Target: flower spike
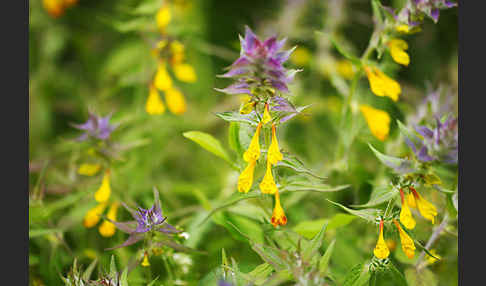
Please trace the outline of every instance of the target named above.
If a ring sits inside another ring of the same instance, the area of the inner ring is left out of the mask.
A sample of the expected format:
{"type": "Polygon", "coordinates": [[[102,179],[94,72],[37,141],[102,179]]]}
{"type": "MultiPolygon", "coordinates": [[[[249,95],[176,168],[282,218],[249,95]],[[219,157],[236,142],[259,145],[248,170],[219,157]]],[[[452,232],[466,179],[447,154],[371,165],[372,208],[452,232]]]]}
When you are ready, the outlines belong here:
{"type": "Polygon", "coordinates": [[[383,228],[384,224],[383,220],[380,221],[379,232],[379,237],[376,245],[373,252],[376,257],[380,259],[384,259],[388,257],[390,252],[384,239],[383,232],[383,228]]]}

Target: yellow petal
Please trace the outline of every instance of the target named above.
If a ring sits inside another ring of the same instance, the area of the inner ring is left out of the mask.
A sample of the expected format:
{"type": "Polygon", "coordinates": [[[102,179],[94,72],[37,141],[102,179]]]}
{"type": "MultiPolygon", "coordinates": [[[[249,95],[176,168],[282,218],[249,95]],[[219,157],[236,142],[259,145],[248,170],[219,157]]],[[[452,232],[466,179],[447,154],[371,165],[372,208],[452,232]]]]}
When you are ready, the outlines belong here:
{"type": "Polygon", "coordinates": [[[382,79],[382,78],[377,75],[371,68],[367,67],[365,67],[365,71],[369,82],[370,88],[373,93],[378,96],[385,96],[385,84],[382,79]]]}
{"type": "Polygon", "coordinates": [[[279,191],[278,190],[273,177],[271,169],[271,164],[267,160],[267,167],[265,175],[262,181],[259,186],[262,193],[267,194],[274,194],[279,191]]]}
{"type": "Polygon", "coordinates": [[[171,18],[171,14],[170,9],[168,5],[163,5],[159,10],[156,15],[156,20],[157,26],[160,32],[163,33],[164,33],[165,29],[170,22],[171,18]]]}
{"type": "Polygon", "coordinates": [[[268,162],[273,165],[277,164],[277,163],[283,159],[283,156],[280,150],[277,139],[276,134],[276,128],[274,124],[272,126],[272,141],[269,147],[267,157],[268,162]]]}
{"type": "Polygon", "coordinates": [[[382,110],[376,109],[370,106],[366,105],[360,105],[360,109],[364,116],[371,132],[378,140],[384,141],[387,137],[389,133],[391,120],[389,114],[382,110]]]}
{"type": "Polygon", "coordinates": [[[164,113],[165,111],[165,106],[162,100],[161,99],[159,94],[156,88],[152,85],[151,84],[149,92],[149,96],[147,100],[145,108],[147,113],[151,115],[159,115],[164,113]]]}
{"type": "Polygon", "coordinates": [[[94,195],[96,201],[101,203],[107,201],[109,198],[111,193],[110,180],[110,172],[108,169],[104,174],[101,185],[94,195]]]}
{"type": "Polygon", "coordinates": [[[150,263],[149,262],[147,253],[145,253],[144,256],[143,260],[141,264],[141,266],[146,267],[150,266],[150,263]]]}
{"type": "Polygon", "coordinates": [[[99,204],[95,207],[89,210],[86,214],[83,221],[83,225],[87,228],[90,228],[96,225],[99,221],[101,217],[100,217],[107,205],[107,203],[102,203],[100,204],[99,204]]]}
{"type": "Polygon", "coordinates": [[[269,112],[268,108],[268,104],[265,104],[264,112],[263,115],[262,120],[263,124],[265,124],[271,121],[272,119],[272,118],[269,112]]]}
{"type": "Polygon", "coordinates": [[[405,199],[402,188],[400,191],[402,206],[399,218],[400,218],[400,222],[408,229],[412,229],[416,226],[416,222],[413,218],[412,214],[408,206],[407,200],[405,199]]]}
{"type": "Polygon", "coordinates": [[[64,12],[64,8],[63,1],[61,0],[43,0],[42,2],[45,10],[46,10],[51,17],[56,18],[60,17],[64,12]]]}
{"type": "Polygon", "coordinates": [[[166,91],[172,88],[172,80],[168,72],[164,63],[160,63],[157,70],[154,80],[154,84],[156,88],[162,91],[166,91]]]}
{"type": "Polygon", "coordinates": [[[406,34],[408,34],[410,31],[411,30],[409,26],[405,24],[400,24],[402,25],[399,25],[395,27],[396,31],[406,34]]]}
{"type": "Polygon", "coordinates": [[[413,208],[417,208],[414,197],[412,193],[408,193],[406,197],[408,202],[409,207],[413,208]]]}
{"type": "Polygon", "coordinates": [[[275,194],[275,205],[271,219],[271,222],[274,227],[276,227],[279,225],[284,225],[287,223],[287,219],[284,212],[283,208],[281,207],[279,194],[278,189],[275,194]]]}
{"type": "Polygon", "coordinates": [[[179,64],[183,62],[185,58],[185,49],[184,45],[180,42],[176,40],[174,41],[172,41],[170,45],[171,57],[171,61],[172,65],[176,65],[179,64]]]}
{"type": "MultiPolygon", "coordinates": [[[[116,229],[115,225],[111,222],[106,220],[100,225],[99,229],[99,233],[103,236],[106,237],[110,237],[114,235],[116,230],[116,229]]],[[[113,203],[110,207],[110,208],[107,214],[107,218],[111,220],[116,221],[116,217],[117,211],[119,204],[117,203],[113,203]]]]}
{"type": "Polygon", "coordinates": [[[410,62],[410,58],[408,54],[404,51],[408,49],[408,45],[404,40],[400,39],[393,39],[388,42],[388,47],[389,45],[391,55],[395,62],[396,62],[403,65],[408,66],[410,62]]]}
{"type": "Polygon", "coordinates": [[[375,74],[380,78],[383,85],[384,92],[384,96],[386,96],[390,98],[394,101],[398,101],[399,96],[401,92],[401,88],[398,82],[389,77],[378,69],[375,69],[375,74]]]}
{"type": "Polygon", "coordinates": [[[185,113],[187,108],[185,99],[183,95],[179,90],[175,89],[171,89],[165,92],[165,99],[169,110],[173,113],[177,115],[181,115],[181,114],[185,113]]]}
{"type": "Polygon", "coordinates": [[[416,192],[416,190],[411,188],[411,190],[415,198],[415,201],[418,209],[420,213],[425,219],[430,220],[433,225],[435,221],[435,216],[437,216],[437,210],[435,206],[426,200],[416,192]]]}
{"type": "Polygon", "coordinates": [[[397,228],[398,228],[402,249],[408,258],[411,259],[414,257],[415,248],[413,240],[410,237],[400,226],[398,222],[395,220],[393,220],[397,228]]]}
{"type": "Polygon", "coordinates": [[[260,153],[259,136],[262,123],[260,122],[257,127],[256,131],[253,137],[247,150],[243,155],[243,159],[247,162],[254,161],[258,160],[260,153]]]}
{"type": "Polygon", "coordinates": [[[390,252],[384,239],[383,232],[383,221],[381,221],[380,224],[379,237],[376,245],[373,252],[376,257],[380,259],[384,259],[388,257],[390,252]]]}
{"type": "Polygon", "coordinates": [[[247,193],[250,190],[253,183],[253,179],[254,169],[256,164],[256,160],[252,161],[250,161],[247,166],[240,175],[238,181],[237,188],[239,192],[247,193]]]}
{"type": "Polygon", "coordinates": [[[84,163],[82,164],[81,164],[78,170],[78,174],[88,176],[92,176],[96,174],[101,169],[101,165],[99,164],[94,164],[84,163]]]}
{"type": "Polygon", "coordinates": [[[187,64],[175,64],[173,67],[175,76],[180,80],[184,82],[192,83],[196,82],[197,78],[196,74],[193,67],[191,65],[187,64]]]}

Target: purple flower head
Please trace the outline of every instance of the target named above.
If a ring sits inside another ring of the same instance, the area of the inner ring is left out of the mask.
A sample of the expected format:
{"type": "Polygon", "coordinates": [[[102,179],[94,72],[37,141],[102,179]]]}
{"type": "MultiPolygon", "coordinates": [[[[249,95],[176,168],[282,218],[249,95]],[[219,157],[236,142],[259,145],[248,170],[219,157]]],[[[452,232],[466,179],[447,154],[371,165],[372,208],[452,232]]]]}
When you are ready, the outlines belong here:
{"type": "Polygon", "coordinates": [[[112,115],[111,113],[105,117],[98,116],[93,113],[89,112],[89,116],[88,120],[84,123],[80,124],[72,124],[73,127],[86,132],[76,139],[79,141],[84,141],[91,137],[92,138],[96,138],[102,140],[108,139],[112,131],[116,129],[119,125],[109,125],[109,121],[112,115]]]}
{"type": "Polygon", "coordinates": [[[155,204],[149,209],[145,209],[138,207],[138,210],[135,210],[123,203],[122,204],[130,213],[134,219],[134,220],[123,222],[118,222],[105,218],[114,224],[117,228],[126,233],[131,234],[126,241],[120,245],[106,250],[110,250],[131,245],[143,239],[148,231],[154,231],[165,234],[170,235],[181,232],[173,226],[166,222],[167,218],[163,216],[158,191],[154,186],[154,196],[155,204]]]}
{"type": "Polygon", "coordinates": [[[286,50],[282,50],[287,39],[277,40],[277,36],[271,36],[263,41],[258,38],[247,25],[245,28],[245,36],[240,38],[241,49],[240,56],[232,65],[228,67],[228,71],[219,77],[232,78],[236,79],[236,83],[224,89],[216,89],[219,91],[230,94],[238,94],[242,93],[251,94],[252,88],[264,85],[270,86],[281,92],[289,92],[287,85],[293,80],[296,71],[287,70],[283,65],[288,59],[294,49],[286,50]]]}
{"type": "Polygon", "coordinates": [[[426,15],[432,19],[436,24],[438,21],[441,9],[446,9],[451,8],[457,6],[457,5],[458,4],[448,0],[414,0],[413,3],[413,9],[416,15],[422,13],[426,15]]]}

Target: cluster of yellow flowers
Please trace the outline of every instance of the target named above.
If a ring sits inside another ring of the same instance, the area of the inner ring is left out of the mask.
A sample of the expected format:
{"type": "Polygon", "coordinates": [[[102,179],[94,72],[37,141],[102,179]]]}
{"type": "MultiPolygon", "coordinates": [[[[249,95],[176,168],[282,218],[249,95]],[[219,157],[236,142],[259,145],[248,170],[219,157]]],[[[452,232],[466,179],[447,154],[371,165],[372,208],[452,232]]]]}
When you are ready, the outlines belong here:
{"type": "MultiPolygon", "coordinates": [[[[368,79],[371,91],[377,96],[385,96],[391,98],[394,102],[398,101],[401,90],[400,84],[376,67],[365,66],[364,70],[368,79]]],[[[391,120],[389,114],[382,110],[376,109],[367,105],[363,105],[359,107],[363,114],[372,134],[377,138],[382,141],[386,139],[389,133],[389,128],[391,120]]],[[[397,63],[406,66],[408,66],[410,62],[410,58],[406,51],[408,49],[408,45],[403,39],[393,38],[386,43],[386,44],[393,60],[397,63]]],[[[397,29],[398,32],[403,30],[397,29]]]]}
{"type": "MultiPolygon", "coordinates": [[[[271,222],[275,227],[279,225],[284,225],[288,222],[280,202],[279,192],[272,174],[272,165],[276,164],[283,159],[283,157],[278,144],[276,133],[276,126],[272,122],[272,140],[267,152],[267,167],[264,177],[259,186],[262,193],[275,195],[275,205],[271,219],[271,222]]],[[[264,113],[261,121],[258,125],[255,133],[246,152],[243,155],[243,159],[248,163],[247,166],[239,176],[237,188],[239,192],[247,193],[252,188],[254,171],[256,163],[260,156],[260,148],[259,139],[262,126],[273,120],[268,109],[268,104],[265,104],[264,113]]]]}
{"type": "MultiPolygon", "coordinates": [[[[418,193],[413,187],[409,187],[410,191],[406,198],[402,189],[400,189],[400,193],[402,206],[399,217],[400,224],[395,218],[393,221],[398,230],[402,247],[402,249],[408,258],[413,259],[415,252],[415,246],[413,241],[407,233],[401,228],[400,223],[404,225],[407,229],[411,230],[415,228],[416,224],[411,212],[410,207],[417,208],[420,213],[425,219],[430,220],[433,224],[437,215],[436,207],[421,196],[418,193]]],[[[384,259],[388,257],[390,252],[386,242],[385,241],[383,235],[383,219],[380,222],[379,236],[378,241],[374,250],[374,255],[380,259],[384,259]]]]}
{"type": "MultiPolygon", "coordinates": [[[[111,173],[109,169],[106,169],[103,176],[101,184],[97,191],[95,192],[94,197],[98,204],[98,205],[88,211],[84,217],[83,224],[86,228],[90,228],[98,224],[104,211],[108,205],[108,201],[110,197],[111,193],[110,179],[111,173]]],[[[78,170],[78,174],[88,176],[95,176],[101,169],[101,164],[91,164],[85,163],[80,165],[78,170]]],[[[98,230],[101,235],[105,237],[110,237],[115,234],[116,228],[112,222],[106,220],[99,226],[98,230]]],[[[118,202],[112,202],[107,213],[107,218],[113,221],[116,221],[116,217],[119,204],[118,202]]]]}
{"type": "Polygon", "coordinates": [[[76,4],[77,4],[78,0],[43,0],[42,2],[45,10],[46,10],[51,17],[56,18],[57,18],[63,15],[66,8],[68,8],[76,4]]]}
{"type": "Polygon", "coordinates": [[[153,52],[158,62],[158,68],[149,89],[149,94],[145,108],[147,113],[153,115],[159,115],[164,113],[166,108],[159,94],[159,91],[165,93],[165,99],[168,109],[173,113],[179,115],[184,113],[187,110],[185,98],[181,91],[174,86],[166,65],[170,65],[175,76],[179,80],[183,82],[192,83],[196,82],[197,77],[193,67],[189,64],[185,62],[185,47],[180,41],[167,38],[166,29],[171,20],[171,6],[168,4],[164,4],[157,13],[156,18],[157,26],[163,39],[158,42],[153,52]]]}

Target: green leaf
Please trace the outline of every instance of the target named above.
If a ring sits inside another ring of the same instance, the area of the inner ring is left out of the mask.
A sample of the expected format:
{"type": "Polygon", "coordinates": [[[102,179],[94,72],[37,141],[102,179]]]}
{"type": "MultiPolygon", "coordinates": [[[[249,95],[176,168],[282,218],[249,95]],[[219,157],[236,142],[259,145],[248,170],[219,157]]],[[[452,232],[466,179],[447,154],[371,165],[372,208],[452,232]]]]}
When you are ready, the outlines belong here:
{"type": "Polygon", "coordinates": [[[414,268],[409,268],[405,270],[405,276],[409,286],[436,286],[438,285],[438,281],[436,276],[430,269],[426,268],[421,269],[419,272],[413,267],[414,268]]]}
{"type": "Polygon", "coordinates": [[[33,238],[49,234],[62,232],[62,229],[59,229],[55,228],[53,229],[41,229],[29,230],[29,238],[33,238]]]}
{"type": "Polygon", "coordinates": [[[408,284],[405,278],[402,273],[400,273],[398,269],[397,269],[391,262],[387,268],[390,275],[395,284],[392,285],[401,286],[408,286],[408,284]]]}
{"type": "Polygon", "coordinates": [[[303,250],[302,255],[302,259],[305,261],[310,261],[313,256],[317,253],[322,244],[327,225],[328,224],[324,224],[318,234],[312,238],[309,245],[306,246],[303,250]]]}
{"type": "Polygon", "coordinates": [[[238,122],[247,123],[256,126],[258,125],[258,121],[249,115],[240,114],[239,112],[219,112],[221,113],[216,113],[215,115],[226,121],[233,122],[238,122]]]}
{"type": "Polygon", "coordinates": [[[227,212],[221,212],[214,216],[213,217],[213,221],[218,224],[224,227],[232,234],[234,238],[239,240],[245,242],[249,239],[256,242],[263,243],[264,237],[262,229],[259,223],[254,220],[238,214],[227,212]]]}
{"type": "Polygon", "coordinates": [[[284,158],[276,164],[276,167],[286,167],[290,168],[299,173],[302,173],[307,174],[319,179],[323,180],[326,178],[317,175],[307,168],[304,165],[298,158],[288,153],[284,152],[284,158]]]}
{"type": "Polygon", "coordinates": [[[377,217],[380,215],[382,211],[378,209],[368,209],[356,210],[350,209],[340,204],[327,199],[330,202],[340,207],[344,210],[354,215],[362,218],[366,220],[371,222],[375,222],[377,217]]]}
{"type": "Polygon", "coordinates": [[[391,168],[398,174],[404,174],[411,173],[417,171],[411,166],[413,166],[413,162],[411,160],[394,157],[383,154],[375,149],[371,144],[368,144],[370,148],[374,153],[379,160],[385,165],[391,168]]]}
{"type": "Polygon", "coordinates": [[[217,212],[223,209],[235,204],[240,201],[243,200],[259,197],[263,195],[257,191],[252,191],[246,194],[238,192],[234,192],[230,197],[223,200],[217,207],[210,211],[208,215],[202,220],[201,224],[202,224],[213,215],[217,212]]]}
{"type": "Polygon", "coordinates": [[[367,264],[361,263],[356,265],[350,270],[346,276],[344,281],[343,286],[360,286],[365,284],[369,280],[371,275],[369,271],[369,267],[367,264]]]}
{"type": "Polygon", "coordinates": [[[197,131],[189,131],[183,133],[183,136],[195,142],[208,151],[219,157],[223,159],[231,165],[234,166],[233,162],[231,160],[218,139],[215,138],[211,135],[203,132],[197,131]]]}
{"type": "Polygon", "coordinates": [[[94,259],[87,268],[84,272],[82,276],[82,279],[85,280],[89,280],[93,271],[98,260],[96,259],[94,259]]]}
{"type": "Polygon", "coordinates": [[[110,269],[110,277],[116,277],[117,275],[117,270],[115,260],[115,256],[113,255],[111,256],[110,269]]]}
{"type": "Polygon", "coordinates": [[[228,139],[229,144],[230,148],[234,151],[240,156],[242,156],[244,152],[244,150],[241,144],[240,139],[239,133],[240,131],[240,126],[238,122],[231,122],[229,126],[228,139]]]}
{"type": "Polygon", "coordinates": [[[327,222],[327,230],[330,230],[347,225],[357,217],[355,216],[341,213],[337,213],[333,218],[329,219],[324,219],[304,221],[298,223],[293,229],[296,232],[305,237],[309,239],[313,238],[321,229],[327,222]]]}
{"type": "Polygon", "coordinates": [[[322,192],[335,192],[347,189],[350,185],[331,186],[318,182],[293,180],[292,178],[288,178],[284,181],[289,181],[288,183],[283,181],[281,189],[282,193],[286,191],[301,191],[322,192]]]}
{"type": "Polygon", "coordinates": [[[254,269],[250,272],[246,274],[243,274],[243,276],[247,277],[250,281],[256,285],[265,285],[264,283],[266,282],[267,278],[273,271],[273,267],[269,264],[268,263],[264,263],[259,265],[254,269]]]}
{"type": "Polygon", "coordinates": [[[329,245],[326,250],[324,254],[321,258],[319,264],[319,272],[322,274],[320,275],[325,275],[327,270],[332,253],[334,249],[334,244],[335,246],[336,239],[334,239],[329,245]]]}
{"type": "Polygon", "coordinates": [[[289,269],[291,267],[283,257],[286,255],[284,252],[276,248],[262,244],[250,241],[251,248],[266,262],[269,264],[278,272],[282,270],[289,269]]]}
{"type": "Polygon", "coordinates": [[[360,208],[376,206],[388,201],[399,195],[399,192],[398,192],[390,186],[382,186],[374,189],[371,194],[370,199],[366,204],[358,205],[350,205],[353,207],[358,207],[360,208]]]}
{"type": "MultiPolygon", "coordinates": [[[[157,281],[159,277],[157,277],[148,284],[146,285],[149,286],[154,286],[156,281],[157,281]]],[[[128,286],[128,284],[125,284],[125,286],[128,286]]],[[[122,286],[124,286],[123,283],[122,286]]],[[[126,277],[125,280],[126,282],[126,277]]],[[[124,272],[125,274],[125,271],[124,272]]]]}

